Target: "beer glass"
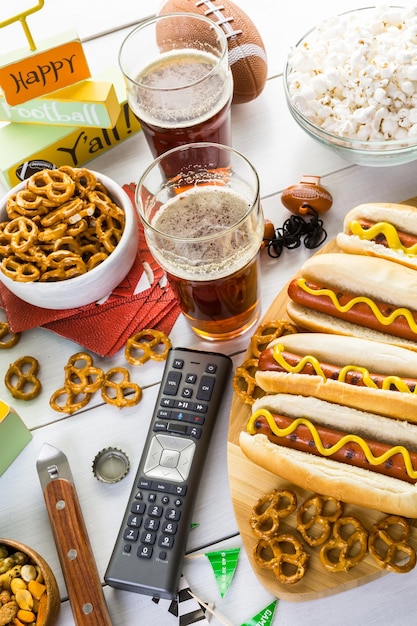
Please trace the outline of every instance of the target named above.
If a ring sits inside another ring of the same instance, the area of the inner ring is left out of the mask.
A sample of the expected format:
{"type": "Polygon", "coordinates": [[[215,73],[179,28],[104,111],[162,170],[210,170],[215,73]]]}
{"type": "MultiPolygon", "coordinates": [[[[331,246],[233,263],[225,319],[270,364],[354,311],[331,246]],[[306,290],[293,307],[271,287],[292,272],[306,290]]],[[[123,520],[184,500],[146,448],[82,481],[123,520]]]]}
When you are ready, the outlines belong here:
{"type": "Polygon", "coordinates": [[[205,141],[231,145],[231,103],[233,92],[233,80],[228,61],[228,46],[226,36],[221,27],[208,18],[188,13],[172,13],[148,19],[135,28],[123,41],[119,54],[119,64],[125,78],[129,106],[140,122],[152,155],[156,157],[172,148],[188,143],[205,141]]]}
{"type": "Polygon", "coordinates": [[[234,338],[252,327],[259,318],[260,308],[259,252],[264,233],[264,220],[260,204],[258,175],[251,163],[241,154],[229,147],[213,143],[202,142],[178,147],[158,157],[143,174],[136,188],[136,206],[143,225],[147,244],[154,258],[164,270],[182,311],[194,332],[202,338],[213,341],[234,338]],[[174,170],[174,164],[178,164],[175,176],[168,177],[165,172],[174,170]]]}

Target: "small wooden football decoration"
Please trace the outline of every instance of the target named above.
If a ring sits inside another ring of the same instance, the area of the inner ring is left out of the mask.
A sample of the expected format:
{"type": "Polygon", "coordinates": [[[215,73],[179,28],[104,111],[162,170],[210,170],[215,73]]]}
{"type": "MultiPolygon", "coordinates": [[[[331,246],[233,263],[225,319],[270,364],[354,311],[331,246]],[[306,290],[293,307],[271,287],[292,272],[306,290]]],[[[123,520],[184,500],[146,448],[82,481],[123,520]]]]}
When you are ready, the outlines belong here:
{"type": "Polygon", "coordinates": [[[256,98],[262,91],[265,85],[267,77],[267,58],[264,44],[258,30],[248,16],[235,4],[230,0],[167,0],[158,13],[163,14],[174,12],[188,12],[206,16],[222,28],[228,40],[229,62],[234,81],[233,102],[235,104],[248,102],[256,98]]]}
{"type": "Polygon", "coordinates": [[[294,214],[308,214],[310,207],[318,213],[323,213],[330,209],[334,200],[331,195],[324,187],[320,185],[320,177],[314,176],[303,176],[299,182],[284,189],[281,195],[281,201],[284,206],[294,214]]]}

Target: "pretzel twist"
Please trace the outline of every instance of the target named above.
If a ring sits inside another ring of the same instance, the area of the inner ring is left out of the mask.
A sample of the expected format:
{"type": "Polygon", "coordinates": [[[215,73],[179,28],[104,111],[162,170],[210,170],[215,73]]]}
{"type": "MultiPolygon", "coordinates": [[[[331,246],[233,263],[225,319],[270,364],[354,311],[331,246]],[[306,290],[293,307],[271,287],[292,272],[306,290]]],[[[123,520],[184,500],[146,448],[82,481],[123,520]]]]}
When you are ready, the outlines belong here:
{"type": "Polygon", "coordinates": [[[12,255],[2,259],[0,266],[4,274],[13,280],[20,282],[31,282],[39,279],[41,273],[38,267],[33,263],[24,261],[16,255],[12,255]]]}
{"type": "Polygon", "coordinates": [[[251,513],[250,522],[252,530],[257,537],[269,538],[277,534],[280,526],[280,521],[291,514],[296,509],[297,503],[297,497],[294,491],[286,490],[273,490],[273,491],[261,497],[254,506],[251,513]]]}
{"type": "Polygon", "coordinates": [[[255,378],[255,374],[258,364],[258,358],[250,358],[243,362],[241,365],[236,368],[234,376],[232,380],[233,387],[236,394],[244,403],[252,405],[257,397],[264,393],[256,384],[255,378]]]}
{"type": "Polygon", "coordinates": [[[381,567],[390,571],[398,573],[406,573],[412,570],[416,564],[416,552],[409,542],[409,538],[411,532],[409,523],[405,518],[397,515],[390,515],[373,525],[370,533],[368,545],[370,553],[381,567]],[[394,536],[399,533],[399,537],[394,536]]]}
{"type": "Polygon", "coordinates": [[[34,174],[28,179],[27,188],[34,193],[45,197],[52,202],[57,204],[62,203],[71,198],[75,190],[75,183],[68,174],[58,169],[59,170],[43,170],[34,174]]]}
{"type": "Polygon", "coordinates": [[[127,369],[120,367],[114,367],[107,371],[105,375],[101,390],[102,397],[105,402],[119,408],[136,405],[140,400],[142,396],[142,390],[140,386],[130,380],[130,376],[127,369]]]}
{"type": "Polygon", "coordinates": [[[256,563],[259,567],[272,570],[278,581],[285,585],[294,584],[300,581],[306,573],[309,557],[300,540],[293,535],[285,533],[271,538],[260,538],[254,548],[253,556],[256,563]]]}
{"type": "Polygon", "coordinates": [[[10,329],[8,322],[0,322],[0,349],[8,349],[16,345],[20,339],[21,333],[13,333],[10,329]]]}
{"type": "Polygon", "coordinates": [[[39,370],[39,362],[33,356],[22,356],[10,365],[5,374],[5,384],[8,389],[14,398],[27,401],[36,398],[39,394],[42,387],[40,381],[36,376],[39,370]]]}
{"type": "Polygon", "coordinates": [[[87,405],[91,398],[91,394],[87,393],[73,393],[66,385],[54,391],[49,401],[51,408],[58,412],[66,413],[70,415],[83,408],[87,405]]]}
{"type": "Polygon", "coordinates": [[[297,512],[297,529],[309,546],[317,546],[322,544],[329,539],[332,531],[332,525],[342,514],[343,510],[342,503],[334,498],[317,495],[313,495],[303,502],[297,512]]]}
{"type": "Polygon", "coordinates": [[[264,322],[259,325],[251,339],[251,350],[255,357],[259,357],[262,351],[270,342],[279,337],[284,335],[297,333],[297,329],[295,325],[286,320],[273,320],[264,322]]]}
{"type": "Polygon", "coordinates": [[[82,352],[78,352],[70,357],[64,368],[65,378],[64,386],[73,394],[92,394],[100,389],[104,381],[104,373],[102,369],[94,366],[92,357],[88,353],[82,352]]]}
{"type": "Polygon", "coordinates": [[[323,545],[320,551],[320,561],[327,571],[336,572],[347,572],[364,558],[368,551],[368,532],[362,524],[357,518],[350,516],[345,516],[337,519],[333,527],[333,537],[323,545]]]}
{"type": "Polygon", "coordinates": [[[125,357],[128,362],[133,365],[142,365],[150,359],[157,361],[165,361],[172,344],[169,338],[161,331],[153,329],[144,329],[131,337],[127,340],[125,348],[125,357]]]}
{"type": "Polygon", "coordinates": [[[87,270],[86,266],[82,258],[78,255],[68,250],[55,250],[46,257],[42,265],[43,272],[39,278],[40,282],[57,281],[65,280],[77,276],[84,274],[87,270]]]}
{"type": "Polygon", "coordinates": [[[24,252],[34,245],[38,232],[38,227],[33,221],[26,217],[20,216],[7,223],[3,231],[3,235],[10,240],[10,244],[12,251],[17,255],[20,251],[24,252]]]}

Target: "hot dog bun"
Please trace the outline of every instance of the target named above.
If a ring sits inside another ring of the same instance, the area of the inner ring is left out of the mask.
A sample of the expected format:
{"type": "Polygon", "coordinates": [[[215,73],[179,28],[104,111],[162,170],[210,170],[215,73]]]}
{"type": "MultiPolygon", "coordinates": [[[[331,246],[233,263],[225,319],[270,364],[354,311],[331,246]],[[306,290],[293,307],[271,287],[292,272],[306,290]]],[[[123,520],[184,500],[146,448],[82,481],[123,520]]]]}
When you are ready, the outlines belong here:
{"type": "MultiPolygon", "coordinates": [[[[302,265],[300,275],[307,280],[320,283],[338,292],[345,291],[357,296],[363,296],[392,305],[396,308],[404,307],[417,312],[417,272],[394,262],[374,257],[340,253],[325,253],[313,256],[302,265]]],[[[417,341],[396,336],[386,332],[382,332],[319,312],[290,300],[287,306],[287,313],[295,324],[301,328],[321,332],[358,337],[393,344],[417,351],[417,341]]]]}
{"type": "Polygon", "coordinates": [[[361,229],[358,229],[358,234],[351,234],[350,224],[362,218],[376,224],[385,222],[388,226],[387,233],[393,230],[388,225],[394,226],[400,232],[412,235],[417,240],[417,208],[413,206],[389,203],[370,203],[357,206],[346,214],[343,225],[343,232],[338,234],[336,240],[339,247],[346,253],[368,255],[390,260],[417,270],[417,254],[406,254],[403,250],[400,242],[393,232],[389,238],[394,247],[388,247],[376,241],[372,241],[362,236],[361,229]]]}
{"type": "MultiPolygon", "coordinates": [[[[401,378],[417,378],[417,354],[399,347],[357,338],[320,333],[299,333],[280,337],[270,343],[260,358],[260,366],[263,355],[276,345],[282,345],[284,350],[302,357],[307,355],[316,359],[319,363],[332,365],[343,368],[349,366],[366,369],[368,373],[401,378]]],[[[316,374],[312,375],[294,372],[262,371],[259,368],[255,375],[257,385],[269,394],[282,393],[299,394],[305,396],[312,396],[320,399],[373,413],[383,412],[385,416],[417,423],[417,393],[355,385],[316,374]]]]}
{"type": "MultiPolygon", "coordinates": [[[[269,441],[265,434],[250,435],[247,431],[241,431],[239,442],[244,454],[255,463],[276,475],[308,490],[334,497],[342,501],[364,506],[387,513],[401,515],[408,517],[417,517],[417,486],[397,479],[381,475],[374,472],[278,445],[269,441]]],[[[406,422],[394,420],[326,402],[315,398],[283,394],[277,394],[258,399],[253,406],[253,412],[264,407],[274,413],[287,415],[293,418],[304,416],[310,419],[314,423],[344,431],[348,430],[362,436],[394,444],[402,444],[412,451],[416,451],[417,427],[406,422]]]]}

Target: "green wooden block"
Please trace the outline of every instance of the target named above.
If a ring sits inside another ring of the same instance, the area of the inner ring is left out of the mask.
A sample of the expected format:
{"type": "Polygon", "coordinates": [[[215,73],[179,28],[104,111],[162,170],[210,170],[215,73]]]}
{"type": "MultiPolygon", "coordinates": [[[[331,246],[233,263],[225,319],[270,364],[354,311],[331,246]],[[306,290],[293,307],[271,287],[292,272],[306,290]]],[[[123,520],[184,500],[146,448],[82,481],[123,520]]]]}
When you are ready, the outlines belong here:
{"type": "Polygon", "coordinates": [[[33,438],[31,433],[15,410],[5,402],[0,399],[0,477],[33,438]]]}

